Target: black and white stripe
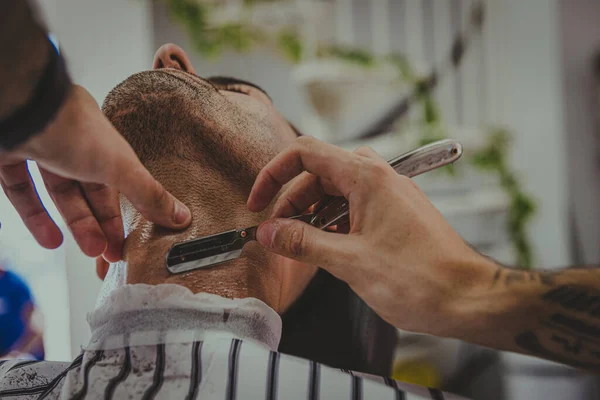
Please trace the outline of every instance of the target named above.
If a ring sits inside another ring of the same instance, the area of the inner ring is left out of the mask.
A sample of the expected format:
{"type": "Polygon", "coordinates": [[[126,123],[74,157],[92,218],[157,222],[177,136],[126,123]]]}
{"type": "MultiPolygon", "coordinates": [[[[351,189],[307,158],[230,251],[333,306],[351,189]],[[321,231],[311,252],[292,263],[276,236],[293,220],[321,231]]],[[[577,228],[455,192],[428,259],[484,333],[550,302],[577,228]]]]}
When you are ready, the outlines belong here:
{"type": "Polygon", "coordinates": [[[274,352],[250,342],[245,344],[242,352],[242,340],[220,341],[215,345],[205,340],[182,344],[183,348],[161,345],[148,345],[141,349],[126,347],[115,351],[120,352],[119,358],[108,357],[112,362],[102,361],[113,351],[87,351],[84,356],[79,356],[72,364],[60,363],[57,370],[55,363],[37,364],[30,369],[42,377],[47,372],[45,383],[31,386],[33,381],[21,383],[21,387],[15,387],[14,378],[29,369],[22,363],[11,362],[8,366],[16,367],[3,383],[5,389],[0,392],[0,398],[10,399],[14,396],[41,398],[64,397],[74,399],[81,399],[89,397],[109,399],[128,397],[151,399],[164,398],[195,399],[217,394],[227,400],[239,398],[274,400],[280,398],[284,399],[313,400],[340,398],[354,400],[386,398],[399,400],[416,399],[442,400],[453,398],[436,389],[412,388],[389,378],[371,378],[360,373],[323,366],[315,362],[274,352]],[[141,367],[139,375],[134,373],[138,362],[141,367]],[[106,376],[108,380],[96,381],[98,376],[106,376]],[[138,389],[144,390],[143,397],[139,395],[138,389]],[[154,367],[148,373],[147,365],[154,367]],[[405,393],[415,393],[414,398],[405,393]],[[202,391],[206,383],[207,393],[202,391]],[[140,376],[144,383],[137,381],[140,376]]]}
{"type": "Polygon", "coordinates": [[[229,359],[228,378],[226,398],[228,400],[235,400],[237,393],[237,373],[238,375],[237,367],[238,363],[241,344],[241,339],[232,339],[229,355],[229,359]]]}
{"type": "Polygon", "coordinates": [[[85,364],[84,371],[84,380],[83,385],[81,389],[78,393],[74,395],[72,399],[77,400],[84,399],[87,393],[89,384],[89,375],[90,371],[93,367],[103,356],[104,352],[102,351],[97,351],[93,358],[89,362],[85,364]]]}
{"type": "Polygon", "coordinates": [[[310,361],[309,368],[309,391],[308,400],[319,400],[320,382],[320,364],[314,361],[310,361]]]}
{"type": "MultiPolygon", "coordinates": [[[[21,396],[37,394],[41,392],[46,392],[48,388],[48,385],[40,385],[36,386],[27,388],[11,389],[0,391],[0,399],[3,399],[7,397],[17,396],[21,396]]],[[[43,399],[45,397],[39,397],[43,399]]]]}
{"type": "Polygon", "coordinates": [[[397,382],[393,379],[389,377],[384,377],[384,381],[386,385],[394,389],[395,391],[395,400],[405,400],[406,398],[405,393],[401,390],[398,387],[397,382]]]}
{"type": "Polygon", "coordinates": [[[153,381],[152,385],[146,390],[142,398],[144,400],[150,400],[154,398],[160,389],[163,383],[164,378],[165,366],[165,344],[157,344],[156,347],[156,362],[153,381]]]}
{"type": "Polygon", "coordinates": [[[130,373],[132,368],[131,361],[131,355],[130,348],[128,345],[124,350],[125,352],[123,364],[120,370],[118,375],[113,378],[109,381],[105,390],[105,394],[104,396],[105,400],[111,400],[118,385],[122,382],[126,380],[130,373]]]}
{"type": "Polygon", "coordinates": [[[429,392],[432,398],[432,400],[445,400],[445,397],[442,391],[438,389],[430,388],[429,387],[429,392]]]}
{"type": "Polygon", "coordinates": [[[352,379],[352,400],[362,400],[363,396],[363,392],[362,379],[361,377],[355,375],[351,375],[352,379]]]}
{"type": "MultiPolygon", "coordinates": [[[[26,361],[18,363],[10,367],[6,372],[7,373],[12,371],[32,364],[38,363],[41,361],[37,360],[28,360],[30,361],[26,361]]],[[[3,362],[0,362],[0,366],[2,363],[3,362]]]]}
{"type": "Polygon", "coordinates": [[[186,400],[192,400],[196,398],[198,391],[200,385],[202,380],[202,349],[203,341],[197,341],[193,343],[191,355],[192,358],[191,363],[190,384],[186,400]]]}
{"type": "Polygon", "coordinates": [[[81,353],[73,362],[68,368],[63,371],[57,376],[48,384],[43,392],[37,400],[42,400],[46,398],[56,387],[69,372],[74,369],[80,367],[82,362],[84,353],[81,353]]]}
{"type": "Polygon", "coordinates": [[[269,357],[269,361],[267,381],[267,389],[266,400],[273,400],[277,399],[277,388],[279,368],[279,360],[280,358],[279,353],[271,351],[269,357]]]}

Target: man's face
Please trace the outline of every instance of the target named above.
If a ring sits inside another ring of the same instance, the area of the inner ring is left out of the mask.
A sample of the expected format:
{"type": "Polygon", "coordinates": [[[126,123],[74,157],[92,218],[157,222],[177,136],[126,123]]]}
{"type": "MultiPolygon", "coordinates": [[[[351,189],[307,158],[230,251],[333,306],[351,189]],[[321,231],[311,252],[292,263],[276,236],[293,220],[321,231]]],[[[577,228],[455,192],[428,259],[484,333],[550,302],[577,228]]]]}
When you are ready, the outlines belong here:
{"type": "MultiPolygon", "coordinates": [[[[225,77],[199,78],[185,53],[176,45],[166,44],[156,52],[152,70],[134,74],[111,91],[104,102],[103,109],[111,121],[129,142],[143,163],[167,189],[178,197],[183,193],[201,213],[205,211],[214,216],[237,209],[241,198],[245,202],[256,177],[260,171],[272,158],[296,139],[299,134],[277,110],[268,95],[261,89],[249,82],[225,77]],[[223,199],[217,198],[227,192],[223,199]]],[[[126,204],[125,218],[134,212],[126,204]]],[[[131,226],[131,220],[125,224],[131,226]]]]}
{"type": "Polygon", "coordinates": [[[264,90],[249,82],[232,78],[217,77],[209,78],[202,78],[197,75],[196,71],[186,53],[179,47],[173,44],[165,44],[158,49],[154,56],[153,69],[163,71],[186,80],[192,84],[209,84],[215,87],[225,100],[235,105],[244,113],[246,118],[254,117],[265,122],[264,127],[269,129],[269,134],[277,143],[278,147],[285,147],[300,135],[279,112],[275,107],[271,99],[264,90]]]}
{"type": "MultiPolygon", "coordinates": [[[[255,225],[265,219],[269,214],[253,214],[248,211],[245,204],[251,187],[258,172],[279,152],[295,140],[298,134],[276,109],[266,93],[250,83],[228,78],[199,78],[185,53],[177,46],[170,44],[161,47],[156,53],[152,70],[135,74],[119,85],[107,96],[103,108],[108,117],[129,142],[147,168],[172,193],[190,207],[194,216],[192,227],[180,236],[167,233],[162,237],[144,229],[140,215],[126,202],[122,203],[124,221],[129,235],[126,248],[129,254],[138,253],[142,265],[155,265],[151,260],[156,259],[156,268],[132,268],[132,258],[128,258],[129,268],[127,283],[156,283],[198,284],[192,290],[212,292],[230,297],[240,297],[232,288],[240,286],[240,282],[247,282],[247,294],[259,290],[268,303],[279,311],[285,310],[303,290],[316,271],[315,267],[301,266],[281,257],[274,262],[264,262],[266,252],[257,245],[248,245],[246,261],[240,260],[184,276],[170,276],[164,267],[164,254],[173,241],[186,240],[231,229],[255,225]],[[242,265],[254,255],[257,262],[254,266],[242,265]],[[212,290],[220,284],[222,290],[212,290]]],[[[269,255],[269,261],[279,256],[269,255]]]]}

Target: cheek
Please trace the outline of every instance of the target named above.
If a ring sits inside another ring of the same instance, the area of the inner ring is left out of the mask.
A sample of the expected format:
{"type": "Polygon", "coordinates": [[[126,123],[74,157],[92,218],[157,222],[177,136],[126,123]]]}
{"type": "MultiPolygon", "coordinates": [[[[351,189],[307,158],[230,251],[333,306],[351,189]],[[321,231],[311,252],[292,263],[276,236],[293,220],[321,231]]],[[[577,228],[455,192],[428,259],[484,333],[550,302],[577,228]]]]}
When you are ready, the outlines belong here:
{"type": "Polygon", "coordinates": [[[287,121],[277,110],[273,104],[268,104],[262,101],[246,95],[234,93],[223,92],[224,96],[230,101],[235,104],[242,113],[248,116],[252,116],[255,121],[260,121],[261,130],[267,129],[270,137],[275,143],[278,151],[283,150],[295,141],[297,137],[296,134],[287,121]]]}
{"type": "Polygon", "coordinates": [[[279,146],[280,151],[284,149],[293,143],[297,139],[297,135],[291,127],[287,120],[286,120],[276,111],[269,114],[270,122],[269,120],[270,126],[273,126],[275,132],[273,136],[276,140],[279,146]]]}
{"type": "Polygon", "coordinates": [[[227,99],[232,103],[236,105],[239,110],[244,114],[249,115],[253,115],[257,119],[262,120],[267,119],[270,113],[270,106],[265,103],[250,96],[244,94],[229,92],[222,92],[227,99]]]}

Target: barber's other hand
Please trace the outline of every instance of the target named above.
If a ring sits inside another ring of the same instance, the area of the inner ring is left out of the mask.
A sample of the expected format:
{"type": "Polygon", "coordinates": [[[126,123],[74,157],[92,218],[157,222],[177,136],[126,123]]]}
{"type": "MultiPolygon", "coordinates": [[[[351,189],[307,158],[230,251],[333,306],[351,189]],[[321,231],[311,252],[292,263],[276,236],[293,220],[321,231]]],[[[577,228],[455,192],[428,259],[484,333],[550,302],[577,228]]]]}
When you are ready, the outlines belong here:
{"type": "Polygon", "coordinates": [[[118,261],[121,257],[124,235],[118,197],[120,191],[149,220],[167,228],[180,229],[187,227],[191,221],[191,215],[188,209],[164,189],[143,166],[130,146],[105,117],[90,94],[81,86],[74,86],[55,119],[47,128],[11,153],[0,153],[0,182],[7,196],[32,234],[44,248],[57,248],[62,242],[62,234],[41,204],[27,167],[26,160],[31,159],[37,162],[48,191],[82,251],[90,257],[102,256],[110,261],[118,261]]]}
{"type": "Polygon", "coordinates": [[[248,201],[248,208],[253,211],[263,210],[276,196],[282,187],[290,181],[275,203],[273,217],[288,217],[301,213],[326,195],[343,195],[350,203],[350,222],[348,235],[326,232],[299,221],[287,219],[272,219],[261,224],[257,233],[257,240],[264,246],[279,254],[304,262],[320,266],[344,281],[383,318],[398,328],[443,336],[455,336],[462,323],[461,312],[480,287],[479,283],[494,271],[481,267],[480,256],[469,247],[451,227],[411,179],[397,174],[386,161],[369,148],[361,148],[352,153],[309,137],[302,137],[271,161],[258,175],[248,201]]]}

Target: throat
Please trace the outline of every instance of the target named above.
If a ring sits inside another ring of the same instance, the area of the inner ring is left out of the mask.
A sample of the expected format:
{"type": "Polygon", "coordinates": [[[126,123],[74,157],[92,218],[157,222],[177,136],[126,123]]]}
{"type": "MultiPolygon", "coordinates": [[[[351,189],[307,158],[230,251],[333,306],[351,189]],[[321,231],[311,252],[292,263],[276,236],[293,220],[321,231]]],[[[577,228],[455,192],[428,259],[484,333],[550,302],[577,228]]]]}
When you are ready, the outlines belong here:
{"type": "Polygon", "coordinates": [[[240,257],[220,264],[205,268],[188,271],[180,274],[171,274],[166,267],[166,254],[173,244],[203,236],[193,229],[180,233],[163,235],[159,233],[157,228],[150,228],[146,226],[132,230],[126,241],[124,257],[127,267],[127,284],[146,284],[155,285],[167,283],[180,285],[186,287],[194,293],[208,293],[217,295],[227,298],[241,298],[254,297],[270,305],[278,304],[279,294],[274,288],[279,288],[281,277],[272,269],[268,267],[271,263],[270,257],[257,243],[251,242],[245,246],[240,257]]]}

